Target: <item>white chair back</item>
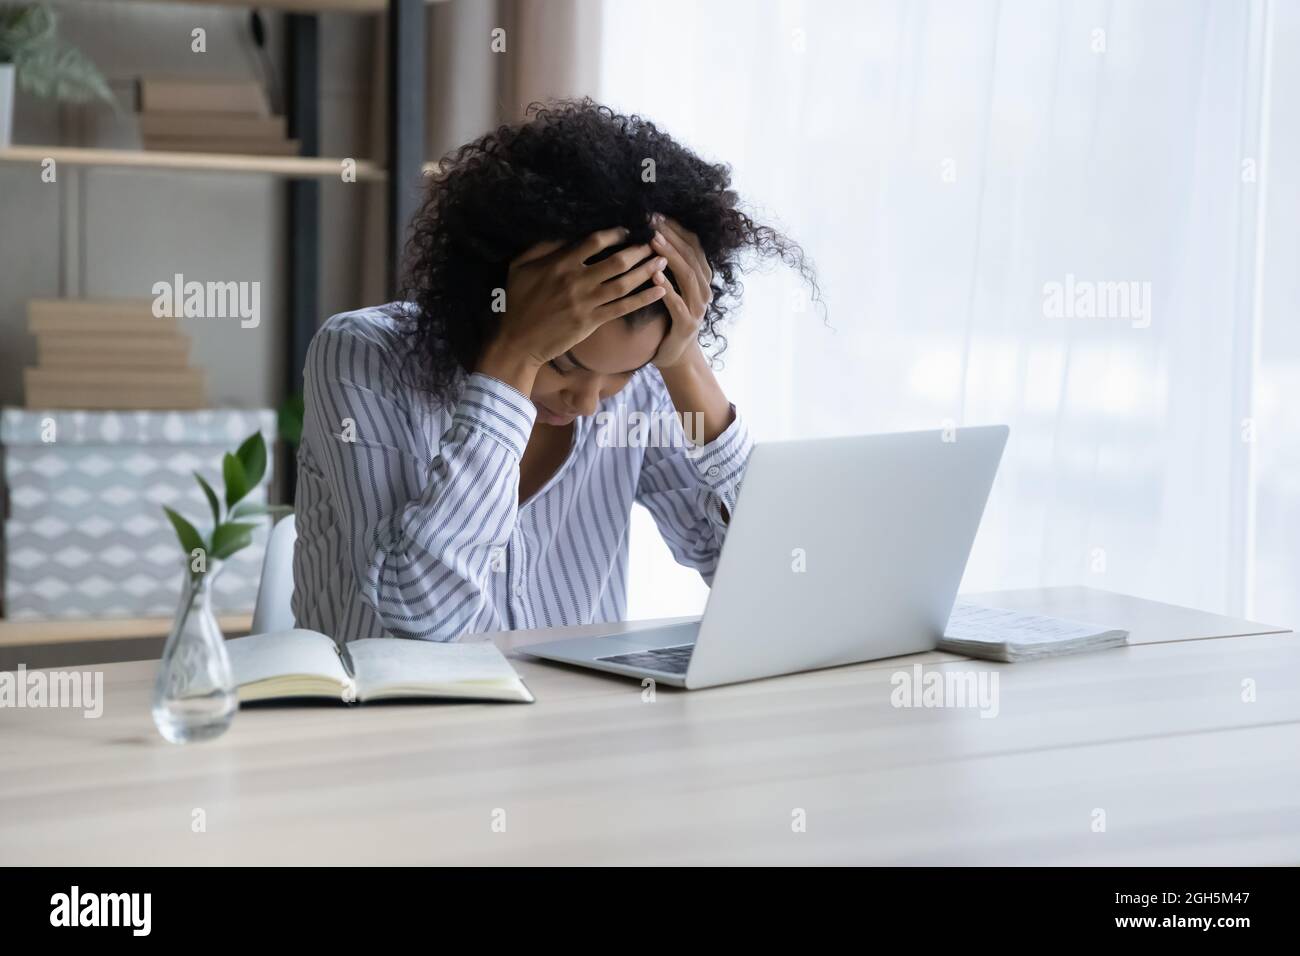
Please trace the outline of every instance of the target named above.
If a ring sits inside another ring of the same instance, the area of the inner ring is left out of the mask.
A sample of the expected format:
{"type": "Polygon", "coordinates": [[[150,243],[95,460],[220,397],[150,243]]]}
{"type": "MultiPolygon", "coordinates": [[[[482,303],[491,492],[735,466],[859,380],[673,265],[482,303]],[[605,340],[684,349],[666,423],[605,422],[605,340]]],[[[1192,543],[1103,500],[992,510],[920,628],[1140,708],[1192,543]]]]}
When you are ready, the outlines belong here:
{"type": "Polygon", "coordinates": [[[295,516],[291,514],[278,521],[272,529],[266,548],[250,633],[259,634],[295,628],[291,604],[293,588],[293,557],[296,538],[295,516]]]}

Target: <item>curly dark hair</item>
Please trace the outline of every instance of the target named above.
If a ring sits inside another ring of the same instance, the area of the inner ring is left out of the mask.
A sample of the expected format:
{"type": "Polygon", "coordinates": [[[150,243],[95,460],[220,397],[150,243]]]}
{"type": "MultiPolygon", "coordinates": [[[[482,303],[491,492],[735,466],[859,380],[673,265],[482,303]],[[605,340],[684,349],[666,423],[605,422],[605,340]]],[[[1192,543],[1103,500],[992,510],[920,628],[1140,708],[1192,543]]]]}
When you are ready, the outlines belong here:
{"type": "MultiPolygon", "coordinates": [[[[629,245],[648,242],[654,232],[648,217],[658,211],[697,235],[713,273],[713,300],[701,325],[700,342],[716,358],[727,346],[719,326],[741,296],[742,253],[749,252],[764,260],[777,258],[795,270],[811,285],[813,301],[821,300],[815,273],[800,247],[773,228],[755,222],[738,204],[729,165],[708,163],[645,118],[618,113],[587,98],[529,104],[524,122],[503,126],[445,155],[429,182],[427,195],[410,228],[401,298],[412,305],[402,329],[407,343],[406,367],[416,385],[445,399],[452,396],[463,373],[472,369],[498,329],[499,316],[491,310],[492,290],[506,286],[509,262],[537,242],[550,239],[576,241],[596,231],[620,225],[630,229],[629,245]]],[[[661,301],[641,312],[667,314],[661,301]]],[[[646,315],[626,316],[635,324],[646,315]]],[[[602,251],[601,259],[621,246],[602,251]]]]}

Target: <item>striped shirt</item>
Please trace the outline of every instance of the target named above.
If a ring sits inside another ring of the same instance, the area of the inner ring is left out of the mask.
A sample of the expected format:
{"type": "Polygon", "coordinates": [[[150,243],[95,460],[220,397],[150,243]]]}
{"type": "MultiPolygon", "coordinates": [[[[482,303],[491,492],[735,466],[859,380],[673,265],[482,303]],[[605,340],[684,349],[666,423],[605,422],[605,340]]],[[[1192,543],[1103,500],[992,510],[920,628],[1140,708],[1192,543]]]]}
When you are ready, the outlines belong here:
{"type": "Polygon", "coordinates": [[[446,641],[477,632],[617,621],[625,616],[630,515],[634,501],[647,507],[676,559],[711,582],[726,529],[724,514],[733,512],[752,441],[738,412],[721,436],[700,447],[689,445],[658,370],[647,365],[592,415],[575,419],[569,457],[546,483],[524,503],[518,503],[519,465],[537,414],[528,396],[482,372],[463,376],[456,401],[447,405],[401,380],[402,346],[395,319],[401,306],[391,305],[336,315],[323,325],[308,348],[305,371],[305,419],[298,455],[293,610],[298,625],[344,640],[390,636],[446,641]]]}

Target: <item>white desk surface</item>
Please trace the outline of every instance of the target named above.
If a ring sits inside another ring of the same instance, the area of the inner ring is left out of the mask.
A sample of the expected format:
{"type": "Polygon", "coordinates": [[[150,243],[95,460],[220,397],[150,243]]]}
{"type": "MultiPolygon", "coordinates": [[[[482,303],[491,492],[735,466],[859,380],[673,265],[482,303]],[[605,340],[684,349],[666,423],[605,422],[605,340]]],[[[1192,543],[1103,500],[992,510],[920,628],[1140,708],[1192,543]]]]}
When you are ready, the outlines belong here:
{"type": "Polygon", "coordinates": [[[513,650],[557,632],[518,632],[496,637],[539,699],[535,705],[455,704],[245,709],[220,740],[181,748],[160,740],[148,715],[155,662],[104,665],[106,708],[98,720],[67,710],[0,709],[0,864],[880,863],[885,864],[1296,864],[1300,853],[1300,643],[1279,629],[1083,587],[969,595],[977,601],[1128,627],[1134,646],[1054,660],[1004,666],[932,653],[695,692],[659,687],[654,702],[644,702],[638,682],[519,657],[513,650]],[[890,676],[918,662],[941,668],[993,668],[999,673],[1000,714],[984,720],[977,710],[893,708],[890,676]],[[206,833],[191,830],[196,808],[206,812],[206,833]],[[1244,679],[1255,681],[1256,702],[1241,699],[1244,679]],[[806,832],[793,832],[795,810],[806,813],[806,832]],[[1097,808],[1105,811],[1105,832],[1092,830],[1097,808]]]}

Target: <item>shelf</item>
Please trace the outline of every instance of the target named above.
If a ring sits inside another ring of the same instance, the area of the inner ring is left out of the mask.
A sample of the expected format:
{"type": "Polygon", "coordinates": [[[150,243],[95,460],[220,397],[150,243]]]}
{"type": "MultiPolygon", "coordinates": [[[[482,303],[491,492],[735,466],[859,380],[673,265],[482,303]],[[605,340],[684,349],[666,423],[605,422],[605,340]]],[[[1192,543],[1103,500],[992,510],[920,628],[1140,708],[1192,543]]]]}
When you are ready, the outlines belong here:
{"type": "MultiPolygon", "coordinates": [[[[0,648],[40,645],[67,644],[89,641],[166,637],[173,623],[171,618],[103,618],[31,621],[0,619],[0,648]]],[[[218,615],[219,626],[226,635],[246,632],[251,625],[251,615],[247,614],[218,615]]]]}
{"type": "MultiPolygon", "coordinates": [[[[312,13],[335,12],[370,13],[385,12],[388,8],[390,0],[147,0],[147,2],[162,2],[176,4],[186,3],[195,5],[249,7],[256,7],[292,13],[312,13]]],[[[426,5],[434,3],[445,2],[445,0],[425,0],[426,5]]]]}
{"type": "MultiPolygon", "coordinates": [[[[290,178],[340,179],[342,159],[323,157],[262,156],[254,155],[178,152],[120,149],[19,145],[0,149],[0,163],[20,164],[25,163],[39,164],[48,158],[60,165],[194,171],[268,174],[290,178]]],[[[356,160],[356,181],[383,181],[387,173],[370,160],[356,160]]]]}

